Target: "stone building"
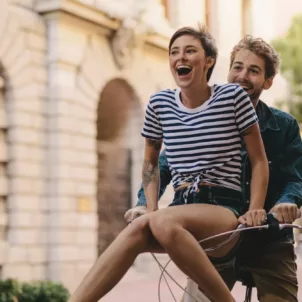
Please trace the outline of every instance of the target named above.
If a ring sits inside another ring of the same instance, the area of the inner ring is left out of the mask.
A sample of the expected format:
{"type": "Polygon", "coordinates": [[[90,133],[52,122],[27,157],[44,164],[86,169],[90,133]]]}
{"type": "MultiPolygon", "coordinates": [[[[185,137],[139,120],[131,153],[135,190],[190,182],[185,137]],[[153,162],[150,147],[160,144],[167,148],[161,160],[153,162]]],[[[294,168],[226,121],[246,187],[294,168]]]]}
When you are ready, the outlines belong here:
{"type": "MultiPolygon", "coordinates": [[[[276,35],[276,0],[231,0],[61,0],[1,0],[0,5],[0,278],[15,277],[22,280],[45,279],[60,280],[72,290],[100,253],[124,226],[123,215],[127,208],[136,202],[136,193],[140,184],[143,143],[140,133],[145,107],[151,93],[166,87],[174,87],[167,63],[167,44],[173,29],[183,25],[195,25],[199,21],[206,24],[215,36],[220,50],[220,56],[212,81],[225,82],[230,49],[243,34],[250,33],[270,39],[276,35]]],[[[171,195],[170,189],[164,199],[165,204],[171,195]]],[[[278,95],[282,86],[276,85],[278,95]]],[[[144,262],[139,262],[137,267],[142,267],[144,262]]],[[[273,100],[275,93],[267,98],[273,100]]]]}

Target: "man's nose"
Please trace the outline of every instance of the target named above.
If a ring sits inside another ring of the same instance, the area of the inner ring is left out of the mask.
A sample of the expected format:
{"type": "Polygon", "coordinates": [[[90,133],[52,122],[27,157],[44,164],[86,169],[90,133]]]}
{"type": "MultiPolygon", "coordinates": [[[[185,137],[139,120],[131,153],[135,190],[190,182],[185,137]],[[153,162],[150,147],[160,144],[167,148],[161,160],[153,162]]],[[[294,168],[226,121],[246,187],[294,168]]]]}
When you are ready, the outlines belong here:
{"type": "Polygon", "coordinates": [[[247,80],[248,78],[248,74],[247,70],[240,70],[242,71],[238,74],[238,78],[241,80],[247,80]]]}

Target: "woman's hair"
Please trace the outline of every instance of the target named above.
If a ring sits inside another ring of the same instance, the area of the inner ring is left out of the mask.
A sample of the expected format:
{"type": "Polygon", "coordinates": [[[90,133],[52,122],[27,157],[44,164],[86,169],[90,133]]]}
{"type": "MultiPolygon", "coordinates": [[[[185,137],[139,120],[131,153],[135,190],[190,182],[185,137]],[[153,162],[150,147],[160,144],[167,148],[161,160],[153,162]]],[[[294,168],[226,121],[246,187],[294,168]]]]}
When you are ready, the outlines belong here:
{"type": "Polygon", "coordinates": [[[185,27],[181,28],[174,33],[170,40],[169,45],[169,52],[170,54],[171,47],[175,40],[180,37],[185,35],[189,35],[199,40],[205,52],[206,56],[211,57],[214,59],[214,63],[209,69],[207,73],[207,81],[209,81],[216,63],[218,54],[218,48],[217,48],[215,39],[213,37],[206,27],[204,26],[199,25],[197,30],[191,27],[185,27]]]}
{"type": "Polygon", "coordinates": [[[280,63],[280,59],[278,54],[275,49],[261,38],[254,38],[250,35],[248,35],[241,39],[237,45],[235,45],[231,53],[230,62],[230,69],[232,66],[237,53],[242,49],[246,49],[252,52],[256,55],[263,58],[265,61],[265,78],[274,77],[278,72],[279,67],[280,63]]]}

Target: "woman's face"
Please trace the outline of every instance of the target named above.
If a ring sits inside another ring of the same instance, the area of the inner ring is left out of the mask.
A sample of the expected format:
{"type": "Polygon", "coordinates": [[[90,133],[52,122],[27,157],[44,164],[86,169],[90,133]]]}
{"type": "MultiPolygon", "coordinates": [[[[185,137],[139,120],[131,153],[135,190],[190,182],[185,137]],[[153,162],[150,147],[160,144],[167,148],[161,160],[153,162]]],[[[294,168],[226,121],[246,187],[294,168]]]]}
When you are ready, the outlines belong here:
{"type": "Polygon", "coordinates": [[[200,41],[193,36],[189,35],[184,35],[179,37],[175,40],[171,46],[169,56],[170,68],[173,76],[177,85],[181,88],[188,88],[196,85],[200,85],[203,81],[207,82],[206,78],[207,72],[210,66],[207,62],[208,61],[203,48],[200,41]]]}

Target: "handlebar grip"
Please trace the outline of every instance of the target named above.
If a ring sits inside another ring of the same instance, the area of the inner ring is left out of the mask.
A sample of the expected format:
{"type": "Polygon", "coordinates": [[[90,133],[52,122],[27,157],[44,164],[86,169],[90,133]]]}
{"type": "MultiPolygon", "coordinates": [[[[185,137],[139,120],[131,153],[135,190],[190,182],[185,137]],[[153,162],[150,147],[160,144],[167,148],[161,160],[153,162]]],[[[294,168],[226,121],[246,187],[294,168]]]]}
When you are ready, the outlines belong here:
{"type": "Polygon", "coordinates": [[[274,215],[270,213],[267,215],[266,224],[270,225],[269,226],[269,229],[274,230],[278,230],[279,232],[280,228],[280,225],[278,221],[274,216],[274,215]]]}

